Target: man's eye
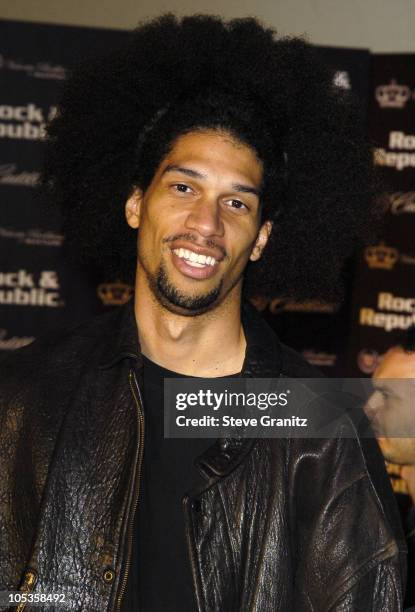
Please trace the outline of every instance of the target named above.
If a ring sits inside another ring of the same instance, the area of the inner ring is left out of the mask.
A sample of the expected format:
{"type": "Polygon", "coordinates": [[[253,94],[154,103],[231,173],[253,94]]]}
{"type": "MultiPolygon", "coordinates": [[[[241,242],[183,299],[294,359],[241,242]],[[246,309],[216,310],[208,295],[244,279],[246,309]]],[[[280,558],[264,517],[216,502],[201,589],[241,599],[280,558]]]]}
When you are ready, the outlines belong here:
{"type": "Polygon", "coordinates": [[[246,209],[247,211],[247,206],[242,202],[239,200],[233,199],[228,201],[230,207],[238,210],[242,210],[246,209]]]}
{"type": "Polygon", "coordinates": [[[175,190],[181,193],[189,193],[189,191],[191,191],[190,187],[184,184],[177,184],[173,185],[173,187],[175,190]]]}
{"type": "Polygon", "coordinates": [[[393,393],[390,391],[386,389],[379,389],[380,392],[384,401],[386,401],[392,398],[393,397],[393,393]]]}

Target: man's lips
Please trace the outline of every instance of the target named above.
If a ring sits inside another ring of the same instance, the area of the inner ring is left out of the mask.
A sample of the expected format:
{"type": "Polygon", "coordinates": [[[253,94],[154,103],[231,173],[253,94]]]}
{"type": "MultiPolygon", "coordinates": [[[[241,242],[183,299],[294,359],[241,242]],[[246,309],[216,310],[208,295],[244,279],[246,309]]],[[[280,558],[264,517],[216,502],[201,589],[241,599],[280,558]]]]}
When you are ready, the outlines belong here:
{"type": "Polygon", "coordinates": [[[193,245],[190,249],[188,245],[184,246],[175,243],[171,245],[172,261],[175,267],[183,274],[188,277],[200,280],[210,278],[215,275],[219,267],[220,261],[224,258],[222,253],[206,248],[193,245]]]}
{"type": "Polygon", "coordinates": [[[181,249],[189,251],[198,255],[204,255],[207,257],[212,257],[218,262],[222,261],[226,255],[225,250],[221,247],[214,248],[210,248],[205,246],[201,246],[182,240],[176,240],[170,243],[169,248],[173,251],[181,249]]]}

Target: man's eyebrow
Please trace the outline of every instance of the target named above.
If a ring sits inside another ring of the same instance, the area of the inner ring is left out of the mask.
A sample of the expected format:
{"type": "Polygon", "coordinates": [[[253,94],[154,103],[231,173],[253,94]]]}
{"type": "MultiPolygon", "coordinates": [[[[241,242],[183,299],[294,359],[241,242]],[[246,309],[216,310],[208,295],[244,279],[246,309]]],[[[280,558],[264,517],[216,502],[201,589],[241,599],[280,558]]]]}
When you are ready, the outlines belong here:
{"type": "MultiPolygon", "coordinates": [[[[207,175],[190,168],[171,164],[167,166],[164,170],[162,174],[163,175],[169,172],[178,172],[186,175],[192,178],[203,179],[207,178],[207,175]]],[[[260,190],[254,187],[237,183],[231,185],[232,190],[242,193],[251,193],[260,198],[260,190]]]]}
{"type": "Polygon", "coordinates": [[[256,188],[249,186],[241,184],[232,184],[232,187],[235,191],[243,193],[251,193],[257,196],[258,197],[260,197],[260,190],[256,188]]]}
{"type": "Polygon", "coordinates": [[[190,168],[174,165],[168,165],[164,170],[162,174],[164,175],[165,174],[169,172],[179,172],[184,174],[190,177],[195,178],[202,179],[206,178],[206,175],[199,172],[190,168]]]}
{"type": "Polygon", "coordinates": [[[393,393],[393,389],[386,381],[385,383],[385,379],[374,379],[372,382],[374,389],[378,391],[385,392],[393,393]]]}

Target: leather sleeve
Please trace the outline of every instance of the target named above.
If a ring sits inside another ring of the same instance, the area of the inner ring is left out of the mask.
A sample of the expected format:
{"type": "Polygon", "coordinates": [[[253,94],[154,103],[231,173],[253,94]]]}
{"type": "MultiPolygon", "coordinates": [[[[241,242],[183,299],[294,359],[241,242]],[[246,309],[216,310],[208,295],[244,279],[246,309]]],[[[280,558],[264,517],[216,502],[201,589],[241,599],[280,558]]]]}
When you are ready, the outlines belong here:
{"type": "Polygon", "coordinates": [[[376,612],[380,611],[397,612],[403,610],[403,605],[400,580],[396,579],[399,575],[399,568],[394,560],[388,560],[377,564],[360,578],[330,609],[330,612],[367,612],[371,611],[376,612]]]}
{"type": "Polygon", "coordinates": [[[398,525],[393,524],[395,502],[391,491],[385,490],[381,492],[379,487],[383,474],[379,475],[377,483],[374,471],[385,470],[381,459],[363,451],[361,440],[344,438],[321,441],[319,446],[320,454],[315,451],[312,440],[308,441],[308,449],[296,463],[296,483],[295,504],[296,526],[295,555],[297,568],[296,577],[296,611],[303,610],[363,612],[398,612],[403,609],[403,599],[406,576],[406,543],[398,525]]]}

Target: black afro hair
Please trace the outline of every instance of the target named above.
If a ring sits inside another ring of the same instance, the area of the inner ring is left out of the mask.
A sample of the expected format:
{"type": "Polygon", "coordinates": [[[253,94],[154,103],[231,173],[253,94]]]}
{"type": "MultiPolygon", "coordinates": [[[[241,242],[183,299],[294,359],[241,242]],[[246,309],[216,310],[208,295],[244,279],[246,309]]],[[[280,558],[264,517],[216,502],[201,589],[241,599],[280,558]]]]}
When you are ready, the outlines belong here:
{"type": "Polygon", "coordinates": [[[370,233],[376,213],[374,172],[372,151],[365,141],[362,114],[348,93],[333,84],[333,74],[320,61],[314,48],[299,38],[277,38],[274,32],[251,18],[224,22],[218,17],[200,15],[181,18],[165,15],[136,28],[123,49],[77,68],[66,82],[57,116],[50,125],[42,186],[47,200],[62,208],[68,247],[86,263],[104,272],[107,278],[132,281],[136,265],[136,234],[124,221],[124,204],[136,185],[146,189],[161,161],[180,134],[202,128],[224,129],[252,147],[263,162],[262,218],[274,221],[272,236],[260,261],[248,264],[244,287],[248,295],[258,294],[296,299],[337,299],[340,294],[339,278],[345,261],[370,233]]]}

